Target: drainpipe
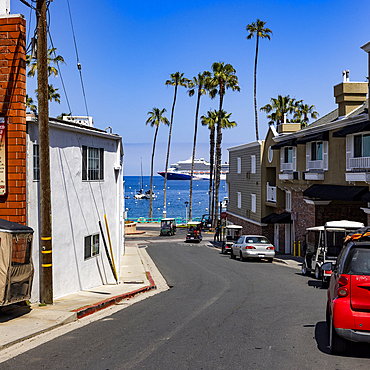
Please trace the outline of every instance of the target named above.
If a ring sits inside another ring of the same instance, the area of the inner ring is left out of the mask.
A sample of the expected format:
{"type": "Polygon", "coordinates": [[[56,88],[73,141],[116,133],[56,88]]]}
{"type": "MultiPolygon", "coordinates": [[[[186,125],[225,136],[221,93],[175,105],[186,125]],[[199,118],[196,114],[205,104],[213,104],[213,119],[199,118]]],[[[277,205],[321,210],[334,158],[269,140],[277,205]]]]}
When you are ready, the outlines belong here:
{"type": "Polygon", "coordinates": [[[364,51],[368,53],[368,84],[369,88],[368,97],[368,118],[370,121],[370,108],[369,104],[370,96],[370,40],[369,42],[365,44],[361,47],[364,51]]]}

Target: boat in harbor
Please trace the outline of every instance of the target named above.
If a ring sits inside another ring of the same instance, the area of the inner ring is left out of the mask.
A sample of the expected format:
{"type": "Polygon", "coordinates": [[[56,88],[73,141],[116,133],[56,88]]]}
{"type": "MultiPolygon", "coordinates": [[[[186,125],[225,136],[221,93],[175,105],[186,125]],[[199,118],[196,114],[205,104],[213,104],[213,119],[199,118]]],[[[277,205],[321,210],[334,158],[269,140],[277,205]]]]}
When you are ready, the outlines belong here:
{"type": "MultiPolygon", "coordinates": [[[[191,174],[192,158],[175,163],[170,166],[167,171],[167,180],[191,180],[191,174]]],[[[204,158],[194,159],[194,167],[193,180],[209,180],[210,176],[210,163],[204,160],[204,158]]],[[[221,164],[221,171],[220,180],[226,180],[226,174],[229,169],[229,164],[225,162],[221,164]]],[[[165,171],[161,171],[157,173],[163,177],[165,176],[165,171]]]]}

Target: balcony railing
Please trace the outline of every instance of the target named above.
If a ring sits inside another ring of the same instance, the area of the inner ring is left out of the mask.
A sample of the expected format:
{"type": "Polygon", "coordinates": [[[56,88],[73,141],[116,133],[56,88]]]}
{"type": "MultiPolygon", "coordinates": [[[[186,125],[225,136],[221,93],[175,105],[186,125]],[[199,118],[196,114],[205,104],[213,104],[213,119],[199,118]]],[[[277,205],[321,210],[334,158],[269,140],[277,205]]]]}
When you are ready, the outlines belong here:
{"type": "Polygon", "coordinates": [[[281,171],[288,170],[293,170],[293,163],[281,163],[281,171]]]}
{"type": "Polygon", "coordinates": [[[267,201],[270,202],[276,203],[276,186],[270,186],[268,182],[267,185],[267,201]]]}
{"type": "Polygon", "coordinates": [[[308,161],[308,170],[321,169],[325,168],[324,167],[324,161],[322,160],[318,160],[314,161],[308,161]]]}
{"type": "Polygon", "coordinates": [[[356,158],[350,158],[349,160],[349,164],[350,168],[357,169],[366,169],[370,168],[370,157],[358,157],[356,158]]]}

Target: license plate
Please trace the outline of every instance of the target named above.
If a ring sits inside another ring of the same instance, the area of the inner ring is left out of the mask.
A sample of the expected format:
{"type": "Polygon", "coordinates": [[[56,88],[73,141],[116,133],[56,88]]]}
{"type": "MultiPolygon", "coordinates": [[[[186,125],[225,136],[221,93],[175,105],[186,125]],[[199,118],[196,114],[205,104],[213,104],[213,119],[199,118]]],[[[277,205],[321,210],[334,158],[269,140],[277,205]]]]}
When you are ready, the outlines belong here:
{"type": "Polygon", "coordinates": [[[266,255],[260,254],[259,253],[258,257],[262,257],[261,258],[265,256],[266,255]]]}

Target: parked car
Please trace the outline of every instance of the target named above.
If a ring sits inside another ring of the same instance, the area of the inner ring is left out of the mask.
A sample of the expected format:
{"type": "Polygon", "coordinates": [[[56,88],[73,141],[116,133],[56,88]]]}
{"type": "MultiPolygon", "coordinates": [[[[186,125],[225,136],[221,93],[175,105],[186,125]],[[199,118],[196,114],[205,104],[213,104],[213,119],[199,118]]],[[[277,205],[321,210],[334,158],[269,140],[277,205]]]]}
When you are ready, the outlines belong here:
{"type": "Polygon", "coordinates": [[[332,221],[326,222],[324,226],[308,227],[306,236],[307,244],[304,263],[302,265],[302,275],[314,274],[316,279],[322,280],[322,286],[326,288],[328,286],[330,278],[330,273],[322,270],[322,265],[327,262],[335,263],[336,260],[342,248],[345,237],[349,234],[360,228],[364,227],[364,224],[360,222],[343,220],[339,221],[332,221]]]}
{"type": "Polygon", "coordinates": [[[232,246],[230,254],[230,258],[234,259],[237,255],[241,261],[245,261],[247,258],[260,259],[264,258],[268,260],[268,262],[272,262],[275,255],[274,247],[266,237],[257,235],[242,235],[232,246]]]}
{"type": "Polygon", "coordinates": [[[323,270],[330,272],[332,270],[328,293],[326,313],[326,320],[330,330],[330,349],[332,353],[341,353],[345,351],[349,341],[370,343],[370,239],[368,236],[364,237],[355,233],[345,244],[334,266],[331,262],[326,263],[322,266],[323,270]]]}

